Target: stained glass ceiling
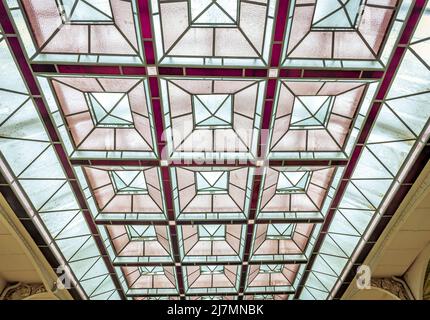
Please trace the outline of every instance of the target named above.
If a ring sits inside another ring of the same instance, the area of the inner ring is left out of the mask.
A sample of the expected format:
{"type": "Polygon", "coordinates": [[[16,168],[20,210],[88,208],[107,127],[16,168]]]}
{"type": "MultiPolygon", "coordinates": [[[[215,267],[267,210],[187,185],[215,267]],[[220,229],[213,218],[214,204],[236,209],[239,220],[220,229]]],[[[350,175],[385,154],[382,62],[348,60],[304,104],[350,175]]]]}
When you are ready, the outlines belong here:
{"type": "Polygon", "coordinates": [[[76,298],[106,300],[128,299],[145,300],[247,300],[338,299],[394,212],[428,158],[427,145],[430,132],[430,4],[424,0],[213,0],[22,0],[0,0],[0,190],[55,270],[62,265],[73,285],[70,291],[76,298]]]}

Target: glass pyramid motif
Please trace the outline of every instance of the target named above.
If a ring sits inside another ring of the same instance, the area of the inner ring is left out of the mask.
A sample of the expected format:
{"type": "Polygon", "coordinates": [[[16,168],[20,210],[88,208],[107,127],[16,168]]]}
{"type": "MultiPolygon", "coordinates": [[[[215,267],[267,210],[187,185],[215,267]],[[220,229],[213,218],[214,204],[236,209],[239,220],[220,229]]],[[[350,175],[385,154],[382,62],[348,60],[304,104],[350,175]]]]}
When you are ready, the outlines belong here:
{"type": "Polygon", "coordinates": [[[280,172],[278,180],[277,188],[276,193],[305,193],[310,180],[311,173],[307,171],[299,171],[295,172],[291,171],[284,171],[280,172]]]}
{"type": "Polygon", "coordinates": [[[312,24],[312,29],[354,29],[358,23],[360,14],[360,10],[363,0],[317,0],[315,11],[312,24]]]}
{"type": "Polygon", "coordinates": [[[111,6],[109,0],[56,0],[59,11],[64,24],[113,24],[113,15],[111,6]]]}
{"type": "Polygon", "coordinates": [[[157,236],[156,231],[154,226],[136,225],[130,226],[132,225],[126,225],[126,229],[130,239],[133,241],[155,241],[157,240],[157,236]]]}
{"type": "Polygon", "coordinates": [[[228,193],[228,176],[229,176],[227,171],[203,171],[201,172],[196,172],[196,185],[198,194],[224,194],[228,193]]]}
{"type": "Polygon", "coordinates": [[[220,265],[203,265],[205,266],[200,266],[200,273],[203,274],[209,275],[219,274],[223,274],[224,272],[224,266],[220,265]]]}
{"type": "Polygon", "coordinates": [[[387,220],[415,179],[415,173],[424,165],[430,130],[430,110],[428,102],[429,60],[426,50],[430,40],[428,24],[429,1],[311,0],[182,0],[8,0],[0,8],[0,59],[1,121],[0,125],[2,194],[11,207],[28,210],[26,227],[34,239],[46,241],[56,258],[51,267],[66,265],[73,283],[72,296],[95,300],[208,299],[240,300],[271,299],[341,299],[347,281],[365,256],[361,248],[370,248],[378,232],[384,230],[387,220]],[[162,140],[164,132],[186,127],[188,131],[171,142],[162,140]],[[251,138],[241,136],[244,128],[253,133],[251,138]],[[228,151],[219,143],[228,140],[228,151]],[[242,142],[237,149],[232,140],[242,142]]]}
{"type": "Polygon", "coordinates": [[[202,26],[222,26],[235,25],[237,24],[238,10],[238,0],[190,0],[191,18],[191,25],[202,26]]]}
{"type": "Polygon", "coordinates": [[[232,128],[232,96],[225,94],[217,94],[213,95],[193,95],[194,111],[194,116],[195,126],[197,129],[226,128],[232,128]]]}
{"type": "Polygon", "coordinates": [[[141,275],[153,276],[156,275],[164,275],[164,268],[160,266],[152,266],[154,267],[148,266],[140,266],[139,269],[141,275]]]}
{"type": "Polygon", "coordinates": [[[266,239],[271,240],[286,240],[291,239],[294,232],[294,225],[292,224],[270,224],[268,227],[266,235],[266,239]]]}
{"type": "Polygon", "coordinates": [[[321,129],[326,127],[328,122],[329,116],[334,103],[335,97],[331,96],[299,96],[295,98],[291,120],[290,129],[321,129]]]}
{"type": "Polygon", "coordinates": [[[86,95],[89,103],[91,114],[95,123],[96,127],[133,127],[133,119],[127,93],[98,92],[99,93],[87,93],[86,95]]]}
{"type": "Polygon", "coordinates": [[[200,225],[199,224],[198,229],[199,240],[216,241],[225,241],[226,232],[226,228],[225,225],[200,225]]]}
{"type": "Polygon", "coordinates": [[[281,273],[283,269],[283,265],[279,264],[270,264],[266,265],[261,265],[259,271],[261,273],[281,273]]]}
{"type": "Polygon", "coordinates": [[[117,170],[119,171],[111,171],[110,174],[116,194],[147,194],[148,190],[144,174],[142,171],[117,170]]]}

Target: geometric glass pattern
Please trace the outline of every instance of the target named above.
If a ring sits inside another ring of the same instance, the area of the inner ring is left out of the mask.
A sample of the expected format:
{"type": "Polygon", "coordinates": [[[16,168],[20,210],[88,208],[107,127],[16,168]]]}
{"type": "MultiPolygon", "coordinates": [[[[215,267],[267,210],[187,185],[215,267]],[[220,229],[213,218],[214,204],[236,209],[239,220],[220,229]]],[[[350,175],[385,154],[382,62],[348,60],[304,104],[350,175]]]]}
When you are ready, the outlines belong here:
{"type": "Polygon", "coordinates": [[[273,240],[286,240],[291,239],[292,235],[294,231],[294,225],[290,224],[270,224],[267,231],[266,239],[273,240]]]}
{"type": "Polygon", "coordinates": [[[142,171],[131,171],[125,170],[127,171],[111,171],[110,174],[116,194],[148,194],[148,188],[146,184],[145,177],[142,171]]]}
{"type": "Polygon", "coordinates": [[[178,227],[178,231],[179,249],[182,262],[194,262],[198,263],[209,262],[217,262],[221,263],[236,262],[242,261],[245,245],[245,241],[244,237],[246,233],[246,229],[244,225],[220,225],[214,224],[206,225],[202,224],[197,226],[185,225],[178,227]]]}
{"type": "Polygon", "coordinates": [[[237,293],[239,288],[240,274],[240,266],[236,265],[206,265],[202,266],[183,266],[183,272],[186,276],[184,279],[184,289],[187,294],[228,294],[237,293]]]}
{"type": "Polygon", "coordinates": [[[343,1],[317,0],[316,3],[315,11],[312,23],[312,29],[350,29],[355,28],[359,23],[361,12],[363,0],[349,0],[343,1]]]}
{"type": "Polygon", "coordinates": [[[311,172],[302,171],[296,172],[288,171],[284,171],[279,174],[278,181],[276,191],[278,193],[284,193],[288,194],[299,193],[306,193],[306,190],[310,181],[311,172]]]}
{"type": "Polygon", "coordinates": [[[261,194],[259,201],[257,215],[257,219],[274,219],[278,220],[287,219],[303,219],[320,220],[326,215],[331,197],[330,190],[336,189],[342,169],[333,167],[273,167],[267,168],[261,184],[261,194]]]}
{"type": "Polygon", "coordinates": [[[87,193],[87,199],[90,211],[96,220],[106,221],[119,220],[125,219],[130,220],[166,220],[166,211],[165,204],[163,200],[164,195],[159,168],[153,167],[117,167],[95,166],[89,166],[87,167],[76,167],[79,182],[81,186],[87,193]]]}
{"type": "Polygon", "coordinates": [[[378,84],[377,82],[361,81],[302,81],[286,80],[279,83],[277,88],[270,135],[270,144],[268,150],[270,158],[291,158],[295,159],[302,158],[348,158],[356,142],[357,137],[367,115],[378,84]]]}
{"type": "Polygon", "coordinates": [[[140,35],[140,24],[137,13],[136,1],[104,0],[93,1],[85,0],[53,0],[37,1],[26,0],[16,2],[8,0],[9,9],[14,11],[13,20],[21,36],[32,40],[24,42],[25,51],[30,60],[48,62],[46,61],[108,64],[113,63],[134,64],[143,62],[143,49],[140,35]]]}
{"type": "Polygon", "coordinates": [[[200,274],[223,274],[224,272],[224,266],[214,265],[206,265],[204,266],[200,266],[200,274]]]}
{"type": "Polygon", "coordinates": [[[77,298],[97,300],[234,300],[339,299],[367,249],[371,248],[426,161],[430,128],[430,88],[429,29],[430,5],[427,1],[291,0],[226,1],[114,0],[73,0],[7,1],[0,5],[0,181],[2,195],[40,247],[50,256],[53,269],[63,264],[77,298]]]}
{"type": "Polygon", "coordinates": [[[205,240],[224,241],[226,236],[225,231],[226,233],[226,230],[225,225],[199,225],[198,228],[198,232],[199,240],[205,240]]]}
{"type": "Polygon", "coordinates": [[[248,295],[244,296],[244,300],[288,300],[288,295],[283,295],[265,294],[258,294],[254,295],[248,295]]]}
{"type": "Polygon", "coordinates": [[[171,255],[171,247],[168,230],[166,226],[136,225],[112,225],[105,228],[111,240],[112,247],[112,251],[109,251],[111,259],[115,263],[126,263],[130,264],[137,263],[166,263],[174,261],[171,255]]]}
{"type": "Polygon", "coordinates": [[[252,159],[256,157],[258,135],[261,123],[261,111],[263,107],[263,97],[266,84],[264,80],[247,79],[199,78],[162,78],[160,83],[165,125],[165,134],[168,156],[173,159],[191,159],[198,157],[205,159],[252,159]]]}
{"type": "Polygon", "coordinates": [[[263,66],[269,64],[270,43],[273,31],[276,0],[266,0],[255,2],[251,2],[240,0],[189,0],[177,2],[173,2],[166,0],[151,0],[151,5],[155,34],[155,40],[158,63],[169,65],[185,64],[192,65],[231,65],[263,66]]]}
{"type": "Polygon", "coordinates": [[[306,223],[298,223],[296,224],[258,224],[255,229],[251,251],[251,261],[288,261],[305,262],[309,256],[308,245],[312,232],[314,229],[314,224],[306,223]]]}
{"type": "Polygon", "coordinates": [[[401,1],[395,0],[385,1],[376,5],[371,1],[349,0],[317,0],[305,1],[292,0],[290,5],[282,59],[282,66],[296,67],[355,68],[359,67],[363,68],[382,69],[387,65],[396,42],[400,36],[401,30],[406,18],[404,14],[412,5],[412,1],[401,1]]]}
{"type": "Polygon", "coordinates": [[[176,215],[177,220],[199,221],[224,219],[239,220],[246,220],[249,211],[251,190],[254,168],[214,167],[172,167],[171,172],[174,210],[176,215]]]}
{"type": "Polygon", "coordinates": [[[298,96],[300,97],[295,97],[295,99],[291,116],[291,129],[302,129],[323,128],[327,126],[330,113],[333,106],[334,101],[334,97],[326,96],[298,96]]]}
{"type": "Polygon", "coordinates": [[[64,0],[56,0],[58,9],[63,20],[63,24],[96,24],[101,23],[106,24],[113,23],[113,18],[112,9],[110,6],[109,0],[100,0],[96,2],[91,3],[91,1],[81,0],[74,0],[70,1],[64,0]]]}
{"type": "Polygon", "coordinates": [[[299,264],[263,264],[261,265],[253,265],[249,266],[248,278],[246,284],[245,293],[254,293],[259,291],[274,292],[293,292],[293,283],[297,273],[299,264]]]}
{"type": "Polygon", "coordinates": [[[228,194],[228,181],[229,171],[206,171],[204,172],[196,172],[196,186],[198,194],[228,194]]]}
{"type": "Polygon", "coordinates": [[[148,241],[156,239],[156,234],[155,227],[153,226],[131,226],[127,225],[126,228],[128,235],[131,240],[148,240],[148,241]]]}
{"type": "Polygon", "coordinates": [[[160,295],[173,295],[177,294],[177,283],[175,269],[169,266],[143,266],[139,267],[133,266],[123,266],[120,271],[123,276],[123,283],[127,285],[126,294],[133,296],[138,296],[155,294],[160,295]]]}
{"type": "Polygon", "coordinates": [[[195,127],[199,128],[203,128],[222,127],[227,128],[231,127],[232,115],[232,99],[231,95],[194,95],[193,98],[195,123],[195,127]]]}
{"type": "Polygon", "coordinates": [[[80,158],[94,157],[99,158],[111,158],[138,157],[148,159],[156,158],[156,146],[152,109],[149,97],[147,80],[135,77],[75,77],[71,76],[54,78],[41,76],[39,79],[50,109],[51,114],[54,118],[61,135],[65,142],[68,153],[73,157],[80,158]]]}
{"type": "Polygon", "coordinates": [[[217,301],[222,300],[237,300],[237,297],[235,296],[225,296],[227,295],[217,296],[209,295],[207,296],[192,296],[186,297],[186,300],[213,300],[217,301]]]}
{"type": "Polygon", "coordinates": [[[229,1],[223,0],[216,1],[191,1],[190,4],[192,25],[214,25],[219,26],[234,25],[237,23],[238,13],[238,0],[229,1]]]}
{"type": "Polygon", "coordinates": [[[106,92],[99,93],[93,92],[95,93],[87,93],[86,96],[89,101],[91,114],[96,125],[96,127],[129,127],[133,126],[132,116],[127,94],[121,93],[104,93],[106,92]]]}

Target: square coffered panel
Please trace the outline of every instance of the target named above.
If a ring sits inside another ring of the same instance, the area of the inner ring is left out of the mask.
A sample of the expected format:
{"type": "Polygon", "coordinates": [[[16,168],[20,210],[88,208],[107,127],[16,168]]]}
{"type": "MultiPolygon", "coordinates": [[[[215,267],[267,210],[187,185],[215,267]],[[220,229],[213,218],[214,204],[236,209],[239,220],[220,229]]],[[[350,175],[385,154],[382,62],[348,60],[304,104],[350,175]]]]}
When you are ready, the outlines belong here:
{"type": "Polygon", "coordinates": [[[121,280],[123,288],[127,295],[131,296],[154,295],[173,295],[178,294],[177,287],[177,278],[175,268],[170,266],[125,266],[123,267],[118,267],[118,272],[122,275],[121,280]]]}
{"type": "Polygon", "coordinates": [[[306,262],[308,258],[306,251],[314,225],[305,223],[276,223],[272,224],[260,224],[256,225],[253,240],[251,251],[251,261],[299,261],[306,262]]]}
{"type": "Polygon", "coordinates": [[[334,192],[337,188],[344,168],[334,166],[322,167],[286,167],[267,167],[261,185],[257,214],[257,219],[263,219],[286,220],[292,221],[297,220],[305,220],[322,221],[327,213],[334,192]]]}
{"type": "Polygon", "coordinates": [[[183,267],[184,287],[187,294],[200,294],[204,293],[209,294],[226,294],[231,293],[233,294],[238,292],[239,286],[241,266],[235,265],[218,265],[187,266],[183,267]]]}
{"type": "Polygon", "coordinates": [[[197,65],[264,66],[268,64],[271,40],[274,27],[274,16],[276,4],[276,0],[243,1],[239,0],[187,0],[181,1],[151,0],[151,5],[156,44],[156,50],[159,63],[174,65],[182,64],[197,65]]]}
{"type": "Polygon", "coordinates": [[[203,225],[184,225],[178,226],[179,249],[181,254],[181,258],[183,262],[222,262],[226,263],[231,262],[242,262],[246,236],[246,225],[239,225],[211,224],[203,225]]]}
{"type": "Polygon", "coordinates": [[[58,128],[61,137],[71,158],[123,158],[156,159],[157,153],[152,108],[149,98],[148,84],[146,79],[126,77],[84,77],[74,76],[46,77],[40,76],[39,80],[50,109],[51,114],[58,128]]]}
{"type": "Polygon", "coordinates": [[[251,194],[254,168],[200,167],[176,167],[171,169],[172,184],[173,190],[174,208],[177,220],[188,220],[211,221],[220,219],[225,220],[246,220],[249,212],[251,194]]]}
{"type": "Polygon", "coordinates": [[[132,263],[150,263],[154,264],[159,263],[173,262],[173,258],[169,232],[167,226],[141,225],[114,225],[110,226],[105,226],[110,237],[114,253],[111,257],[114,263],[119,263],[123,264],[132,263]]]}
{"type": "Polygon", "coordinates": [[[168,155],[174,159],[252,159],[256,158],[258,136],[262,118],[263,98],[266,82],[262,80],[239,79],[201,78],[162,78],[160,82],[164,115],[164,121],[166,129],[168,155]]]}
{"type": "Polygon", "coordinates": [[[353,68],[384,68],[393,50],[394,43],[398,38],[404,23],[403,11],[408,9],[410,5],[407,1],[389,0],[384,1],[366,0],[312,0],[308,1],[298,0],[293,0],[290,5],[286,31],[282,64],[286,66],[317,67],[339,68],[346,66],[353,68]]]}
{"type": "Polygon", "coordinates": [[[137,11],[137,0],[99,0],[95,1],[89,0],[25,0],[17,2],[8,1],[8,5],[15,13],[13,17],[23,41],[28,56],[32,61],[43,62],[107,63],[140,64],[144,62],[142,43],[140,33],[140,24],[137,11]],[[69,41],[64,41],[65,37],[69,41]]]}
{"type": "Polygon", "coordinates": [[[283,292],[294,291],[293,284],[299,268],[299,264],[263,264],[259,265],[248,265],[248,274],[245,291],[246,293],[261,292],[283,292]]]}
{"type": "MultiPolygon", "coordinates": [[[[111,220],[120,221],[157,220],[161,221],[166,219],[166,212],[160,172],[160,169],[156,167],[140,167],[88,166],[82,167],[76,166],[75,168],[79,182],[87,197],[90,211],[95,219],[102,221],[111,220]]],[[[116,230],[115,234],[121,231],[116,230]]]]}
{"type": "Polygon", "coordinates": [[[378,82],[360,81],[327,81],[286,80],[278,82],[273,113],[268,152],[269,159],[347,159],[350,155],[369,110],[377,88],[378,82]]]}

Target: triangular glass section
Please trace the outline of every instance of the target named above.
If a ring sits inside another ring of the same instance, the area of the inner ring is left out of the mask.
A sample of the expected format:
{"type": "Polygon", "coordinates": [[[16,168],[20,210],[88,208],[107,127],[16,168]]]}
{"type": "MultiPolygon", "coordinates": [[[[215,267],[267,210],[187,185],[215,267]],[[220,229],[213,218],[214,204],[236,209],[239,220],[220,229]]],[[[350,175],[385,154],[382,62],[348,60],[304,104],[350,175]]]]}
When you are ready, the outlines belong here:
{"type": "Polygon", "coordinates": [[[110,3],[110,0],[56,0],[62,19],[64,24],[113,24],[114,22],[113,15],[110,3]]]}
{"type": "Polygon", "coordinates": [[[164,268],[160,266],[141,266],[140,268],[139,266],[139,270],[142,276],[143,275],[151,275],[149,276],[158,275],[164,275],[164,268]]]}
{"type": "Polygon", "coordinates": [[[99,93],[88,93],[86,94],[92,117],[97,128],[98,127],[133,127],[133,118],[128,95],[125,93],[97,92],[99,93]]]}
{"type": "Polygon", "coordinates": [[[259,270],[261,274],[262,273],[281,273],[283,269],[284,266],[280,264],[271,264],[269,265],[261,265],[259,270]]]}
{"type": "Polygon", "coordinates": [[[117,170],[115,171],[110,171],[110,175],[116,194],[147,194],[148,190],[144,173],[143,171],[125,170],[117,170]]]}
{"type": "Polygon", "coordinates": [[[317,0],[312,25],[312,29],[333,30],[344,29],[348,30],[356,28],[358,24],[363,0],[317,0]]]}
{"type": "Polygon", "coordinates": [[[206,241],[225,241],[226,232],[226,228],[225,225],[199,225],[198,228],[198,232],[199,240],[206,241]]]}
{"type": "Polygon", "coordinates": [[[266,239],[271,240],[287,240],[291,239],[294,232],[294,229],[295,225],[293,224],[270,224],[268,227],[266,234],[266,239]]]}
{"type": "Polygon", "coordinates": [[[291,117],[290,128],[293,129],[322,129],[327,126],[331,110],[333,106],[335,98],[334,96],[299,96],[295,98],[291,117]]]}
{"type": "Polygon", "coordinates": [[[155,228],[155,226],[147,225],[126,225],[126,228],[129,238],[130,239],[134,241],[157,241],[157,234],[155,228]]]}
{"type": "Polygon", "coordinates": [[[302,171],[298,172],[290,171],[283,171],[279,173],[277,186],[276,191],[278,193],[292,194],[293,193],[306,193],[310,181],[311,175],[311,171],[302,171]]]}
{"type": "Polygon", "coordinates": [[[221,26],[225,27],[234,26],[237,24],[238,14],[238,0],[191,0],[190,5],[192,21],[191,26],[200,26],[214,27],[221,26]]]}
{"type": "Polygon", "coordinates": [[[196,186],[198,194],[224,194],[228,193],[228,184],[229,176],[228,171],[202,171],[200,172],[196,172],[196,186]]]}
{"type": "Polygon", "coordinates": [[[224,266],[216,265],[205,265],[200,267],[200,273],[203,274],[223,274],[224,272],[224,266]]]}
{"type": "Polygon", "coordinates": [[[194,125],[196,129],[223,129],[232,127],[232,116],[233,100],[231,95],[221,94],[214,94],[212,95],[202,94],[193,96],[194,118],[194,125]]]}

